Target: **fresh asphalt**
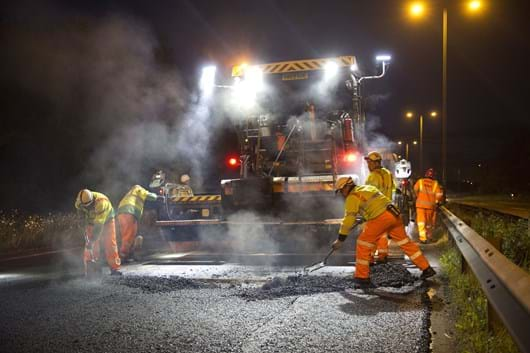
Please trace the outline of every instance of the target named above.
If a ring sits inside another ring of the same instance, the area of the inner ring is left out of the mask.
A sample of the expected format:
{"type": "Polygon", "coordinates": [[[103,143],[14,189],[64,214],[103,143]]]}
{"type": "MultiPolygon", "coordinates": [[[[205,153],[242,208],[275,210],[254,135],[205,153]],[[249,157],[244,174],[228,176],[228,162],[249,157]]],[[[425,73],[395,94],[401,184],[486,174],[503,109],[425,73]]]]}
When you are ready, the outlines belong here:
{"type": "MultiPolygon", "coordinates": [[[[204,254],[158,255],[143,262],[124,266],[124,278],[112,278],[105,272],[103,276],[89,281],[84,279],[79,265],[80,249],[0,262],[0,352],[429,352],[429,307],[424,285],[418,281],[402,288],[354,289],[348,282],[355,268],[351,265],[326,267],[302,278],[294,287],[286,287],[288,277],[301,276],[302,266],[279,262],[250,264],[253,259],[274,259],[282,256],[263,255],[222,257],[204,254]],[[333,290],[328,285],[315,289],[315,284],[337,279],[333,290]],[[271,286],[282,296],[268,291],[271,286]]],[[[418,271],[411,267],[410,272],[417,277],[418,271]]],[[[309,262],[321,257],[318,253],[309,262]]]]}

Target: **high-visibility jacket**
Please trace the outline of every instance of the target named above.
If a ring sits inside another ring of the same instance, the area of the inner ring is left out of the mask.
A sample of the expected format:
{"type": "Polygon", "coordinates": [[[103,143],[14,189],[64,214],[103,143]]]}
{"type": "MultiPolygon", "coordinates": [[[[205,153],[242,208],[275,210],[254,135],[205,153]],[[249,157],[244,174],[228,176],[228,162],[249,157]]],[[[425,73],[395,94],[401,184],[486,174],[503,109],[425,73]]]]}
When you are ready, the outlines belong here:
{"type": "Polygon", "coordinates": [[[94,226],[93,233],[95,238],[97,239],[103,230],[103,226],[108,222],[113,219],[115,215],[113,207],[107,196],[101,193],[97,192],[92,192],[94,199],[94,206],[88,209],[82,206],[81,201],[78,194],[75,204],[75,208],[80,211],[84,215],[86,224],[94,226]]]}
{"type": "Polygon", "coordinates": [[[345,202],[345,214],[340,227],[339,234],[347,236],[351,230],[356,220],[356,216],[359,212],[367,221],[373,219],[379,216],[386,211],[387,207],[391,203],[390,199],[381,193],[376,187],[369,185],[360,185],[354,187],[347,196],[345,202]]]}
{"type": "Polygon", "coordinates": [[[156,201],[157,195],[154,193],[148,191],[139,185],[134,185],[125,195],[120,202],[118,208],[118,214],[126,213],[131,214],[138,220],[140,219],[143,213],[144,206],[145,200],[152,201],[156,201]]]}
{"type": "Polygon", "coordinates": [[[379,168],[370,172],[365,182],[365,184],[374,186],[378,189],[388,198],[392,201],[392,194],[396,187],[393,178],[392,173],[388,169],[384,168],[379,168]]]}
{"type": "Polygon", "coordinates": [[[416,194],[416,208],[431,209],[435,209],[437,202],[441,201],[443,197],[443,193],[441,188],[436,180],[429,178],[421,178],[416,182],[414,186],[414,190],[416,194]]]}

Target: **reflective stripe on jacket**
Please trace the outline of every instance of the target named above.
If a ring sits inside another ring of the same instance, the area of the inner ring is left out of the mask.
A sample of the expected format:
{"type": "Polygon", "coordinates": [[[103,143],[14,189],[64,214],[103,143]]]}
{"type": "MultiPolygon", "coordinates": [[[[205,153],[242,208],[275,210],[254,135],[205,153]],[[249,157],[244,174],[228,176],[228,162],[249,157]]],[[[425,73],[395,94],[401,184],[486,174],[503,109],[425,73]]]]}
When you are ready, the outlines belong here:
{"type": "Polygon", "coordinates": [[[135,185],[130,189],[120,202],[118,208],[118,214],[125,213],[131,214],[135,216],[135,218],[139,220],[143,214],[144,204],[146,200],[150,201],[154,201],[157,199],[157,195],[148,191],[139,185],[135,185]]]}
{"type": "Polygon", "coordinates": [[[387,206],[391,203],[390,199],[383,195],[376,187],[369,185],[361,185],[359,186],[355,186],[346,198],[345,203],[345,214],[340,227],[339,234],[348,235],[352,228],[356,220],[356,216],[359,212],[366,220],[374,219],[386,211],[387,206]]]}
{"type": "Polygon", "coordinates": [[[368,176],[365,182],[365,184],[374,186],[378,189],[388,198],[392,201],[392,194],[395,189],[395,186],[392,174],[388,169],[384,168],[379,168],[372,171],[368,176]]]}
{"type": "Polygon", "coordinates": [[[442,201],[443,193],[437,181],[429,178],[421,178],[415,183],[414,190],[416,194],[416,208],[433,209],[436,207],[437,202],[442,201]]]}

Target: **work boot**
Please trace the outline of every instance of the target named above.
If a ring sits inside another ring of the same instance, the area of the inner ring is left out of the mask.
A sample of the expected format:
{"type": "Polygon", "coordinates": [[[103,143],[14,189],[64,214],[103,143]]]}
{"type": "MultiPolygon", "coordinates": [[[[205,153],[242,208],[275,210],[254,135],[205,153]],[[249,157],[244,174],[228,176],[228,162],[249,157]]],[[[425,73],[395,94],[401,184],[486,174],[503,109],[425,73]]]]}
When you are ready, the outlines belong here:
{"type": "Polygon", "coordinates": [[[420,279],[422,279],[423,280],[433,276],[436,274],[435,270],[431,267],[429,266],[428,268],[423,271],[420,277],[420,279]]]}
{"type": "Polygon", "coordinates": [[[122,276],[123,274],[120,270],[112,269],[111,268],[110,275],[113,276],[122,276]]]}
{"type": "Polygon", "coordinates": [[[361,289],[372,288],[373,286],[369,278],[363,279],[365,278],[354,278],[353,281],[353,287],[356,289],[361,289]]]}

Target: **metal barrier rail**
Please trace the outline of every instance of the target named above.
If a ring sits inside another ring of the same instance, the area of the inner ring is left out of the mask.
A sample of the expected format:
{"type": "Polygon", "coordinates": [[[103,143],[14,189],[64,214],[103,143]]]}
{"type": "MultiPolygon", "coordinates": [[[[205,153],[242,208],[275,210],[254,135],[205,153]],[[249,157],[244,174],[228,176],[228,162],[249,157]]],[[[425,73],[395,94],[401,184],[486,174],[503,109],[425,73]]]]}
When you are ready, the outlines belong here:
{"type": "Polygon", "coordinates": [[[488,300],[488,305],[491,305],[522,352],[530,352],[530,275],[510,261],[487,241],[446,208],[441,207],[443,221],[466,262],[473,272],[480,284],[488,300]]]}

